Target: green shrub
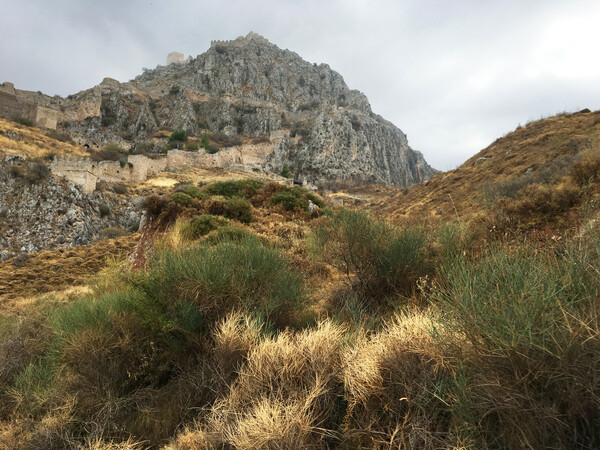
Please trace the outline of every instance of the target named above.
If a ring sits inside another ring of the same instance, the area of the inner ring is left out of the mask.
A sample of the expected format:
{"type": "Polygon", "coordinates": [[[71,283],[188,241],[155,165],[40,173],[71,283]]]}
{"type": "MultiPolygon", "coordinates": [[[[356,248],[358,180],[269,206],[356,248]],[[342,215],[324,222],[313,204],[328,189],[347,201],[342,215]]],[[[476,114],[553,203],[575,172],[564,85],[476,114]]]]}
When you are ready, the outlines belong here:
{"type": "Polygon", "coordinates": [[[228,225],[217,228],[216,232],[210,235],[207,240],[207,243],[213,244],[217,244],[224,241],[242,242],[242,241],[255,239],[253,240],[259,241],[255,235],[249,231],[235,226],[228,225]]]}
{"type": "Polygon", "coordinates": [[[489,351],[516,352],[532,348],[553,355],[556,351],[556,322],[560,323],[565,312],[572,311],[579,301],[597,293],[598,282],[588,268],[568,259],[556,259],[525,247],[514,253],[502,248],[490,250],[479,260],[470,262],[464,258],[455,259],[442,270],[444,285],[439,288],[435,297],[448,320],[447,326],[461,333],[475,346],[487,346],[489,351]]]}
{"type": "Polygon", "coordinates": [[[284,164],[281,170],[280,175],[285,178],[289,178],[290,174],[290,169],[288,165],[286,164],[284,164]]]}
{"type": "Polygon", "coordinates": [[[296,194],[290,190],[283,190],[273,194],[271,197],[271,202],[274,204],[278,204],[282,205],[285,210],[291,211],[296,209],[306,211],[308,210],[308,200],[296,194]]]}
{"type": "Polygon", "coordinates": [[[181,90],[179,86],[175,85],[172,85],[170,89],[169,94],[172,96],[179,94],[181,90]]]}
{"type": "Polygon", "coordinates": [[[287,211],[298,210],[308,211],[309,207],[309,200],[319,207],[324,207],[325,205],[323,201],[318,196],[304,188],[294,186],[296,187],[279,186],[278,190],[271,194],[270,200],[272,204],[281,204],[287,211]]]}
{"type": "Polygon", "coordinates": [[[215,146],[210,145],[207,147],[205,147],[206,152],[210,154],[214,154],[218,152],[219,150],[219,148],[215,146]]]}
{"type": "Polygon", "coordinates": [[[442,279],[435,290],[432,299],[439,311],[435,337],[440,348],[450,355],[459,371],[449,384],[444,398],[449,411],[476,448],[515,448],[525,442],[532,448],[592,448],[600,441],[600,416],[589,411],[598,411],[600,387],[590,379],[600,368],[600,342],[598,317],[596,312],[600,283],[595,267],[598,262],[597,246],[591,251],[567,248],[565,254],[559,258],[535,248],[523,247],[519,249],[492,248],[474,262],[459,257],[444,266],[441,272],[442,279]]]}
{"type": "Polygon", "coordinates": [[[223,217],[205,214],[205,215],[194,216],[191,220],[185,223],[182,228],[182,232],[187,239],[197,239],[227,224],[228,220],[223,217]]]}
{"type": "Polygon", "coordinates": [[[25,178],[29,183],[34,184],[38,184],[50,177],[51,173],[50,169],[47,165],[42,163],[35,162],[30,164],[29,164],[27,169],[25,173],[25,178]]]}
{"type": "Polygon", "coordinates": [[[169,138],[169,142],[185,142],[187,139],[187,134],[185,130],[181,129],[175,129],[172,133],[169,138]]]}
{"type": "Polygon", "coordinates": [[[114,192],[118,194],[123,195],[128,193],[128,189],[126,185],[122,183],[113,183],[111,186],[114,192]]]}
{"type": "Polygon", "coordinates": [[[169,315],[174,314],[173,309],[183,302],[191,306],[204,317],[206,323],[213,323],[232,311],[240,308],[252,315],[259,315],[280,325],[284,325],[292,314],[302,305],[304,298],[301,276],[290,269],[287,259],[277,251],[262,245],[254,239],[245,239],[240,242],[220,242],[213,246],[198,245],[187,249],[176,251],[165,251],[156,255],[148,271],[140,274],[135,278],[135,284],[152,300],[163,305],[169,315]]]}
{"type": "Polygon", "coordinates": [[[185,147],[185,150],[190,151],[195,151],[199,150],[200,146],[197,142],[189,142],[191,143],[187,143],[185,147]]]}
{"type": "Polygon", "coordinates": [[[200,199],[205,197],[205,194],[197,187],[193,185],[188,185],[186,188],[181,191],[193,198],[200,199]]]}
{"type": "Polygon", "coordinates": [[[307,199],[311,201],[317,206],[320,208],[324,208],[325,206],[325,202],[319,197],[315,194],[309,191],[308,191],[304,194],[307,199]]]}
{"type": "Polygon", "coordinates": [[[206,192],[212,195],[227,197],[242,197],[249,198],[255,195],[259,189],[264,186],[264,182],[257,180],[248,179],[244,180],[226,181],[212,183],[206,190],[206,192]]]}
{"type": "Polygon", "coordinates": [[[180,206],[186,207],[191,205],[192,201],[192,197],[186,193],[182,192],[174,192],[169,198],[170,201],[175,203],[180,206]]]}
{"type": "Polygon", "coordinates": [[[360,292],[369,296],[373,299],[385,300],[386,295],[409,295],[413,293],[418,279],[429,272],[427,258],[425,233],[419,228],[399,229],[385,222],[378,221],[363,213],[342,209],[325,218],[325,225],[314,229],[309,238],[309,247],[313,254],[343,271],[350,280],[355,279],[354,287],[360,292]]]}
{"type": "Polygon", "coordinates": [[[17,123],[24,126],[33,127],[34,125],[33,121],[32,120],[25,117],[19,116],[17,116],[12,119],[12,120],[17,123]]]}
{"type": "Polygon", "coordinates": [[[101,217],[105,217],[109,215],[110,215],[111,211],[110,207],[106,204],[101,204],[99,207],[99,212],[101,217]]]}
{"type": "Polygon", "coordinates": [[[243,223],[249,223],[252,217],[252,206],[250,202],[240,197],[233,197],[225,200],[225,208],[224,215],[230,219],[237,220],[243,223]]]}

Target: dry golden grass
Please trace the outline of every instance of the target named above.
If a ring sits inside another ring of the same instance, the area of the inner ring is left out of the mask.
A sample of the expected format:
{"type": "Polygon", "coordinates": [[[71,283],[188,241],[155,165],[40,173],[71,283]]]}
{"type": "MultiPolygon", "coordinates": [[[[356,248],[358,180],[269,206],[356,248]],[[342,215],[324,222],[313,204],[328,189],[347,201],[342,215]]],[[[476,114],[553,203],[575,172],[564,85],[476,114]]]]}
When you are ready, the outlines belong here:
{"type": "MultiPolygon", "coordinates": [[[[267,338],[254,347],[226,397],[220,400],[212,409],[205,430],[197,435],[204,440],[208,435],[215,445],[227,444],[239,449],[268,448],[321,448],[332,436],[332,421],[342,419],[336,416],[336,400],[341,393],[339,380],[341,375],[344,328],[326,320],[313,329],[296,333],[285,331],[273,338],[267,338]]],[[[189,440],[190,432],[183,435],[189,440]]]]}
{"type": "Polygon", "coordinates": [[[545,168],[558,158],[569,156],[576,157],[600,145],[600,111],[590,113],[580,113],[559,115],[528,124],[498,139],[489,146],[472,157],[456,169],[437,174],[425,184],[413,186],[406,191],[398,188],[383,186],[368,186],[351,189],[351,193],[369,197],[368,207],[376,213],[385,215],[397,222],[406,223],[417,222],[435,222],[460,220],[465,222],[487,210],[482,198],[485,184],[491,182],[500,182],[522,176],[529,168],[534,172],[545,168]]]}
{"type": "Polygon", "coordinates": [[[345,421],[345,438],[349,447],[356,448],[438,448],[446,447],[451,439],[450,426],[439,413],[441,409],[432,395],[434,385],[442,373],[448,370],[444,356],[436,346],[431,336],[433,317],[429,312],[413,312],[396,317],[382,332],[369,336],[362,335],[353,347],[344,352],[344,384],[349,405],[345,421]]]}
{"type": "Polygon", "coordinates": [[[87,150],[81,146],[65,142],[59,141],[48,136],[40,129],[35,127],[29,127],[10,121],[4,119],[0,119],[0,153],[7,155],[15,155],[24,156],[29,159],[34,158],[40,158],[52,153],[59,155],[67,155],[88,156],[87,150]],[[14,140],[7,137],[5,133],[9,131],[16,132],[23,140],[14,140]]]}
{"type": "Polygon", "coordinates": [[[134,248],[139,235],[129,235],[112,240],[104,240],[91,244],[70,249],[47,250],[32,254],[22,267],[14,266],[10,260],[0,264],[0,309],[11,309],[24,300],[26,303],[28,298],[39,294],[70,289],[76,286],[85,284],[88,278],[96,273],[105,266],[108,258],[113,258],[120,254],[126,254],[134,248]]]}

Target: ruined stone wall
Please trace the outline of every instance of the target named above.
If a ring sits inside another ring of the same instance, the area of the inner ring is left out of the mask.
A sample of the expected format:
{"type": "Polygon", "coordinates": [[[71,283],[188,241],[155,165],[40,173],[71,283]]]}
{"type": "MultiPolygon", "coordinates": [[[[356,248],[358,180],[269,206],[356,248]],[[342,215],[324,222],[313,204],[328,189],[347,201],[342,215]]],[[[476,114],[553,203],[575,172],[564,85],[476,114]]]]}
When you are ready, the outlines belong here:
{"type": "Polygon", "coordinates": [[[170,150],[167,154],[167,167],[172,168],[197,167],[204,168],[223,168],[227,169],[234,165],[248,166],[250,169],[255,168],[261,168],[264,157],[271,153],[273,149],[273,144],[248,144],[250,145],[236,146],[225,148],[214,154],[207,153],[203,150],[196,152],[192,152],[180,150],[170,150]]]}
{"type": "Polygon", "coordinates": [[[181,63],[184,61],[184,55],[178,52],[171,52],[167,57],[166,61],[166,65],[181,63]]]}
{"type": "Polygon", "coordinates": [[[0,117],[10,119],[17,116],[28,117],[28,106],[20,102],[15,94],[12,94],[7,91],[0,90],[0,117]]]}
{"type": "Polygon", "coordinates": [[[126,162],[123,166],[120,161],[101,161],[94,165],[92,171],[100,181],[113,182],[130,182],[133,177],[133,167],[131,167],[126,162]]]}
{"type": "Polygon", "coordinates": [[[58,119],[59,115],[59,111],[47,108],[41,106],[37,106],[35,110],[35,122],[38,126],[50,129],[56,129],[58,119]]]}
{"type": "Polygon", "coordinates": [[[67,156],[63,156],[59,157],[55,157],[50,166],[51,172],[54,176],[63,177],[77,185],[82,186],[87,194],[95,191],[98,178],[93,172],[94,164],[89,158],[82,158],[67,156]]]}
{"type": "Polygon", "coordinates": [[[16,94],[15,88],[13,83],[9,82],[4,82],[0,84],[0,91],[6,92],[6,93],[14,95],[16,94]]]}
{"type": "Polygon", "coordinates": [[[133,170],[131,176],[131,182],[140,182],[145,181],[147,177],[165,170],[167,166],[167,158],[163,157],[159,159],[152,159],[142,155],[130,155],[127,161],[133,165],[133,170]]]}
{"type": "Polygon", "coordinates": [[[192,152],[180,150],[170,150],[164,158],[152,159],[142,155],[129,155],[127,164],[116,161],[108,161],[94,162],[87,158],[68,157],[63,156],[54,159],[51,165],[52,175],[64,177],[85,188],[86,192],[94,192],[97,181],[133,183],[139,183],[144,181],[150,176],[163,171],[168,168],[181,169],[194,167],[210,169],[220,168],[245,171],[250,172],[263,171],[262,162],[264,157],[273,151],[273,144],[257,144],[253,145],[237,146],[224,149],[214,154],[207,153],[203,150],[192,152]]]}

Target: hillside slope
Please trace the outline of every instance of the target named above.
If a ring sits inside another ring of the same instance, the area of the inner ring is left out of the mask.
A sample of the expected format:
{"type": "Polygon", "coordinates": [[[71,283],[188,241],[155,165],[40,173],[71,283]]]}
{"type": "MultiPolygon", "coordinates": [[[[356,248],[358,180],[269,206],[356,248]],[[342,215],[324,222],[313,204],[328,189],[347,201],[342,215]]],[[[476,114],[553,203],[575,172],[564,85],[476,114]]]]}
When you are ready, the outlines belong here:
{"type": "MultiPolygon", "coordinates": [[[[480,215],[489,213],[491,208],[502,198],[518,198],[523,189],[533,185],[557,185],[565,182],[564,178],[585,161],[593,159],[598,155],[600,138],[600,111],[592,112],[585,110],[579,113],[558,115],[530,123],[498,139],[454,170],[437,174],[427,182],[404,191],[390,187],[374,186],[356,189],[352,191],[369,197],[368,207],[399,222],[423,221],[430,222],[468,220],[480,215]]],[[[595,178],[592,172],[589,181],[593,182],[595,178]]],[[[535,217],[536,211],[531,209],[531,215],[535,217]]]]}

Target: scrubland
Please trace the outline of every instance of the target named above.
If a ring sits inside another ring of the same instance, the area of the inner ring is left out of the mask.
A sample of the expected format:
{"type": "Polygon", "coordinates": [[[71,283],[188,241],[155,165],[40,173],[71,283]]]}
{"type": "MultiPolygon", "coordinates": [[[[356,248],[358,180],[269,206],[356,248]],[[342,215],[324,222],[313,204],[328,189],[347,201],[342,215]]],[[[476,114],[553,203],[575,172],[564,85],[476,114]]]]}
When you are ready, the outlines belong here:
{"type": "Polygon", "coordinates": [[[126,257],[114,258],[80,290],[67,295],[34,296],[0,316],[0,444],[10,448],[388,448],[597,448],[600,444],[600,271],[600,237],[595,229],[595,181],[600,172],[599,160],[591,153],[559,180],[540,187],[527,182],[512,195],[492,199],[489,206],[515,220],[526,207],[519,202],[549,203],[518,233],[489,232],[495,225],[468,222],[399,226],[357,210],[330,209],[311,191],[252,180],[228,181],[202,186],[182,184],[169,196],[148,196],[144,206],[150,216],[135,250],[126,257]],[[578,232],[547,240],[525,239],[526,233],[575,208],[580,210],[578,232]],[[309,212],[309,201],[321,207],[309,212]]]}

